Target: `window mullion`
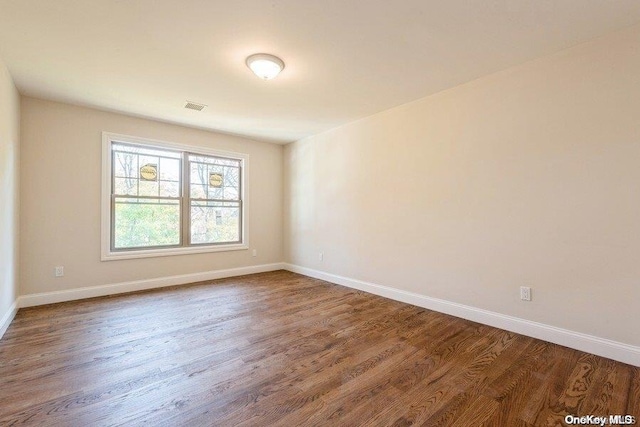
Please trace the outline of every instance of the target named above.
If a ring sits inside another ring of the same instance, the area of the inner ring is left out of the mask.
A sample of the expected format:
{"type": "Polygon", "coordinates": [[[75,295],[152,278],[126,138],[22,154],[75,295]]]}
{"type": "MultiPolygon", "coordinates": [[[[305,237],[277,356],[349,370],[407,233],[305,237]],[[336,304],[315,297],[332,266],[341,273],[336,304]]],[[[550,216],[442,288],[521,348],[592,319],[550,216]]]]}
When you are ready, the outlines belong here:
{"type": "Polygon", "coordinates": [[[245,232],[244,227],[244,208],[243,204],[244,198],[243,190],[244,186],[243,179],[243,169],[244,163],[239,163],[238,188],[239,210],[239,224],[238,222],[239,232],[238,236],[240,242],[245,242],[244,235],[245,232]]]}
{"type": "Polygon", "coordinates": [[[109,208],[110,222],[109,221],[110,227],[110,248],[112,252],[115,248],[115,196],[114,198],[115,190],[115,153],[111,150],[111,165],[110,204],[109,208]]]}
{"type": "Polygon", "coordinates": [[[189,156],[188,152],[182,152],[182,193],[181,204],[182,202],[181,218],[182,246],[191,246],[190,237],[190,179],[189,156]]]}

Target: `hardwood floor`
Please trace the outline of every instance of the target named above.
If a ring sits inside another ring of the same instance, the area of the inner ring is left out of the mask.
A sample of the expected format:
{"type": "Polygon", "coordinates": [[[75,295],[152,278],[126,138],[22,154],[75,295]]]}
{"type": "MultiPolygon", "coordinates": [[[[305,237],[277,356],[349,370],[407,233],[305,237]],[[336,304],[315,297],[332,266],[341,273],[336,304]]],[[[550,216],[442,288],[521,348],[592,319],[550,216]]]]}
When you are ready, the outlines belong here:
{"type": "Polygon", "coordinates": [[[28,425],[71,426],[149,425],[154,426],[409,426],[564,426],[565,415],[592,415],[629,414],[640,418],[640,369],[585,353],[283,271],[178,287],[25,309],[21,309],[0,343],[0,426],[28,425]]]}

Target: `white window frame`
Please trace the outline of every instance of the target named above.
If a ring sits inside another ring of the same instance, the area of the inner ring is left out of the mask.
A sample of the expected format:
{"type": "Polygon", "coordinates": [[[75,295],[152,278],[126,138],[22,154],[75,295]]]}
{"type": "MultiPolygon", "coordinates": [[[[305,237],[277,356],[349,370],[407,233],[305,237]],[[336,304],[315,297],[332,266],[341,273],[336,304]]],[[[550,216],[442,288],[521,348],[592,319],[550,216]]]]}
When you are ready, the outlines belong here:
{"type": "Polygon", "coordinates": [[[101,260],[104,261],[192,254],[241,250],[249,250],[249,233],[248,220],[249,202],[248,197],[249,155],[241,153],[225,151],[199,146],[192,146],[175,143],[119,134],[105,131],[102,135],[102,183],[101,206],[101,260]],[[198,154],[231,158],[242,161],[241,176],[241,230],[242,241],[238,243],[160,248],[129,249],[125,251],[113,251],[111,247],[111,220],[112,164],[111,145],[115,142],[125,143],[159,148],[163,148],[198,154]]]}

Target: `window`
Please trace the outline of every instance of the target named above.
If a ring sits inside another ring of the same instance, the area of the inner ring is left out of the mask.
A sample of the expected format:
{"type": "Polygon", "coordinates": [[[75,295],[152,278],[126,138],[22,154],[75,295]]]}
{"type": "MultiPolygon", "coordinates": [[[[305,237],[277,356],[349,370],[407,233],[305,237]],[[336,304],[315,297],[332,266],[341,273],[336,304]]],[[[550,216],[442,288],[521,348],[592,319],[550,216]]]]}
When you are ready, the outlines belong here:
{"type": "Polygon", "coordinates": [[[119,135],[103,133],[103,241],[102,260],[118,259],[240,249],[247,249],[246,208],[244,175],[247,167],[247,155],[228,153],[119,135]]]}

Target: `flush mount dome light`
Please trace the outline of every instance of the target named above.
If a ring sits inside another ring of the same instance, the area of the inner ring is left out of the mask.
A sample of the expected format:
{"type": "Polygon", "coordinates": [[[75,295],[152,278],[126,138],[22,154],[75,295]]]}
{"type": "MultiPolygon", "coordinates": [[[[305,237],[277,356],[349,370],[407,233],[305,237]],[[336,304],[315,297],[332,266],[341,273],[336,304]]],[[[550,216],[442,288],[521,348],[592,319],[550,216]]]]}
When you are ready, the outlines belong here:
{"type": "Polygon", "coordinates": [[[260,53],[249,56],[246,60],[247,65],[260,79],[269,80],[274,78],[284,69],[285,65],[281,59],[275,56],[268,54],[260,53]]]}

